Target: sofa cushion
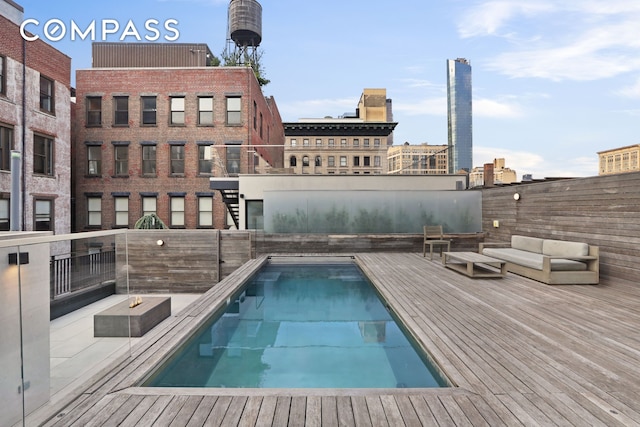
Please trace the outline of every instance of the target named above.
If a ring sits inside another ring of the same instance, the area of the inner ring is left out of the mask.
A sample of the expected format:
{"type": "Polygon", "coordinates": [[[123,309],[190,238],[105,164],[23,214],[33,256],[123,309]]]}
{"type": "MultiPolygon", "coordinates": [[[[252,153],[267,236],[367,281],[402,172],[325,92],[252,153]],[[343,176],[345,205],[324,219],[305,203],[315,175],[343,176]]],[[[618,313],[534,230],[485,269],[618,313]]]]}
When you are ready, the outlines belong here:
{"type": "Polygon", "coordinates": [[[521,250],[512,248],[484,248],[482,253],[485,255],[523,266],[539,270],[542,270],[542,255],[531,252],[521,250]]]}
{"type": "Polygon", "coordinates": [[[540,254],[543,253],[543,239],[532,237],[517,235],[512,235],[511,242],[511,246],[512,248],[540,254]]]}
{"type": "Polygon", "coordinates": [[[570,258],[577,256],[586,256],[589,252],[588,244],[585,243],[554,240],[547,239],[543,241],[542,252],[544,255],[555,256],[561,256],[570,258]]]}
{"type": "MultiPolygon", "coordinates": [[[[543,270],[543,255],[511,248],[484,248],[482,254],[522,266],[538,270],[543,270]]],[[[551,267],[551,271],[583,271],[587,270],[587,265],[583,262],[565,259],[550,259],[551,267]]]]}

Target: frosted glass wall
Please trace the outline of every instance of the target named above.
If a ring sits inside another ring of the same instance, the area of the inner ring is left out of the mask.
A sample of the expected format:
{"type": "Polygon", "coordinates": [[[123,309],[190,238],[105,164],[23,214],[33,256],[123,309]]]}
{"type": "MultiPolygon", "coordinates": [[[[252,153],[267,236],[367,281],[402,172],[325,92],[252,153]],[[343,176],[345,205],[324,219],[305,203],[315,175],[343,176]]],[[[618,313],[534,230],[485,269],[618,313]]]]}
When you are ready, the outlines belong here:
{"type": "Polygon", "coordinates": [[[475,191],[268,191],[264,197],[264,222],[265,232],[274,233],[334,233],[338,234],[363,233],[422,233],[423,225],[442,225],[446,233],[468,233],[481,231],[482,223],[482,211],[481,192],[475,191]]]}

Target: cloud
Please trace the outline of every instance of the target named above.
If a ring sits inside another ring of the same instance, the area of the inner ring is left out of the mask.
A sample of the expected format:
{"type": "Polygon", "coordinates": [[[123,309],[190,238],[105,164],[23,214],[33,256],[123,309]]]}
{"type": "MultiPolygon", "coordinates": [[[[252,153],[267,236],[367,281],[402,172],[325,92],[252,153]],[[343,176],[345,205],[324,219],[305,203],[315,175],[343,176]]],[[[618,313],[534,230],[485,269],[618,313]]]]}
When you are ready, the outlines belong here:
{"type": "Polygon", "coordinates": [[[635,84],[626,87],[616,92],[617,95],[628,98],[640,98],[640,79],[639,77],[635,83],[635,84]]]}
{"type": "Polygon", "coordinates": [[[447,97],[443,97],[425,98],[414,102],[402,101],[399,102],[393,101],[393,109],[394,113],[403,113],[408,116],[428,115],[441,116],[447,116],[447,97]]]}
{"type": "Polygon", "coordinates": [[[520,181],[524,174],[532,174],[534,179],[540,179],[550,177],[584,177],[597,175],[598,167],[598,160],[597,156],[592,157],[562,158],[546,158],[538,154],[532,152],[512,150],[503,148],[488,147],[482,146],[475,146],[473,150],[474,160],[474,166],[480,166],[486,163],[493,163],[494,158],[504,158],[506,167],[516,171],[516,175],[520,181]]]}
{"type": "Polygon", "coordinates": [[[487,99],[473,99],[473,117],[500,118],[518,118],[523,116],[523,112],[521,107],[512,103],[508,103],[504,101],[487,99]]]}
{"type": "Polygon", "coordinates": [[[458,29],[459,35],[463,38],[486,36],[500,36],[508,42],[504,51],[485,61],[487,68],[515,78],[531,77],[560,81],[567,80],[586,81],[609,78],[623,73],[640,70],[640,40],[637,29],[640,18],[640,2],[630,2],[626,0],[588,1],[545,0],[533,2],[490,1],[482,3],[464,14],[458,29]]]}

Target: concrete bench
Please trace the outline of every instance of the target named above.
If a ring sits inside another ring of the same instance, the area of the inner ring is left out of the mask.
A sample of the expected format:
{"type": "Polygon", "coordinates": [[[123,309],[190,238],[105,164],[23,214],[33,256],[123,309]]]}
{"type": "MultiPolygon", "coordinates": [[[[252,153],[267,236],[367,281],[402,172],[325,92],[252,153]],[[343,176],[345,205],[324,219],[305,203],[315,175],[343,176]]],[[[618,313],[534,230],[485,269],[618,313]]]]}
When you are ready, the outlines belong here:
{"type": "Polygon", "coordinates": [[[152,297],[144,296],[140,304],[132,308],[129,307],[130,300],[123,301],[99,313],[94,315],[94,337],[141,337],[163,320],[171,315],[171,297],[152,297]]]}

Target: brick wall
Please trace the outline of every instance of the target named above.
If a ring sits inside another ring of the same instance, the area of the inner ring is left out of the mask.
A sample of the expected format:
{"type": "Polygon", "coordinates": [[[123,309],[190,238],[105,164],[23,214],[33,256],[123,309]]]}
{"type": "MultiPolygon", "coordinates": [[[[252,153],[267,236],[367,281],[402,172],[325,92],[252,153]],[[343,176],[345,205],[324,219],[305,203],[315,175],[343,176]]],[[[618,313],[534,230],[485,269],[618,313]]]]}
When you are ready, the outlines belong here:
{"type": "MultiPolygon", "coordinates": [[[[170,193],[185,193],[185,228],[197,228],[197,193],[213,193],[209,186],[209,176],[198,175],[198,142],[209,141],[214,143],[224,162],[225,151],[221,148],[230,141],[256,145],[283,144],[284,139],[280,117],[274,102],[267,103],[251,69],[242,67],[201,67],[197,68],[131,68],[79,70],[76,75],[77,101],[75,108],[74,183],[76,231],[88,230],[86,193],[102,193],[102,229],[109,229],[115,225],[112,193],[129,193],[129,227],[142,215],[141,193],[157,193],[157,214],[170,225],[170,193]],[[129,174],[127,178],[114,177],[114,141],[129,141],[129,174]],[[185,141],[185,174],[179,177],[170,176],[170,145],[171,141],[185,141]],[[199,126],[197,119],[197,97],[205,94],[214,96],[214,126],[199,126]],[[226,126],[226,95],[242,95],[242,126],[226,126]],[[98,177],[87,177],[87,142],[101,143],[102,174],[98,177]],[[145,95],[157,95],[157,126],[141,126],[141,97],[145,95]],[[156,177],[142,177],[142,142],[156,142],[156,177]],[[86,127],[86,96],[100,96],[102,100],[102,123],[100,127],[86,127]],[[113,126],[113,96],[126,95],[129,100],[129,124],[125,127],[113,126]],[[172,95],[185,96],[185,126],[169,125],[170,99],[172,95]],[[263,118],[263,133],[261,137],[258,129],[253,128],[253,102],[263,118]],[[269,133],[265,131],[267,126],[273,130],[269,133]]],[[[226,208],[217,193],[214,197],[214,228],[226,228],[226,208]]],[[[253,148],[243,147],[240,159],[240,172],[253,171],[253,148]]],[[[266,158],[272,150],[263,150],[266,158]]],[[[214,174],[221,172],[214,168],[214,174]]]]}

